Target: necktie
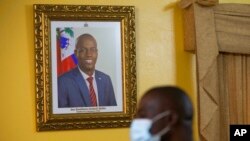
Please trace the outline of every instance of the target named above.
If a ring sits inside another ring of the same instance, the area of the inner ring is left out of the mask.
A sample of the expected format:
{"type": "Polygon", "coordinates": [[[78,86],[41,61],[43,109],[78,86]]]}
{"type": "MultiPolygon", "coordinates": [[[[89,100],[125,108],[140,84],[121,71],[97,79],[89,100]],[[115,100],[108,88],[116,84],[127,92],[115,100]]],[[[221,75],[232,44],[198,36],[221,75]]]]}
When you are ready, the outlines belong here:
{"type": "Polygon", "coordinates": [[[88,77],[87,79],[89,83],[89,90],[90,98],[92,106],[97,106],[96,96],[93,85],[93,77],[88,77]]]}

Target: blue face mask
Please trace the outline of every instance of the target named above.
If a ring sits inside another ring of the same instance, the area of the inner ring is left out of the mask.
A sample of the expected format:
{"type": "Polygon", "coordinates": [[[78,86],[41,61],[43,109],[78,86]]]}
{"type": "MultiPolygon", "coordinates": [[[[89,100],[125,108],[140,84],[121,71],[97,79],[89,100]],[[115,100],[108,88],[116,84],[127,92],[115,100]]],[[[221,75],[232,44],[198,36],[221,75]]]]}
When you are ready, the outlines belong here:
{"type": "Polygon", "coordinates": [[[162,135],[166,134],[170,129],[170,127],[168,126],[161,130],[161,131],[154,135],[151,134],[150,131],[151,128],[153,123],[162,118],[169,115],[171,113],[168,111],[166,111],[157,115],[152,119],[141,118],[135,119],[132,122],[130,129],[130,137],[131,141],[160,141],[162,135]]]}

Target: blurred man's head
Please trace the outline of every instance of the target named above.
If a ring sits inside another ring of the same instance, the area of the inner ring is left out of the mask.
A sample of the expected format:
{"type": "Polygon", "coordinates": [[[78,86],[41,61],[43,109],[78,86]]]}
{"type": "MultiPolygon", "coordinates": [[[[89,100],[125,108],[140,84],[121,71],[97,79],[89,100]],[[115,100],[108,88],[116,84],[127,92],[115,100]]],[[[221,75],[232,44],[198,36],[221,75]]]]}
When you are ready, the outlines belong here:
{"type": "MultiPolygon", "coordinates": [[[[149,128],[149,132],[154,138],[156,134],[157,137],[163,141],[172,140],[183,140],[179,136],[186,136],[183,132],[187,132],[191,134],[191,135],[187,135],[184,140],[192,140],[192,119],[193,114],[192,105],[190,100],[184,91],[176,87],[167,86],[165,87],[160,87],[154,88],[146,92],[139,103],[138,110],[135,121],[135,123],[139,120],[143,126],[150,123],[145,123],[148,121],[142,121],[141,119],[148,119],[152,122],[149,128]]],[[[132,123],[132,129],[134,124],[132,123]]],[[[136,133],[131,133],[134,134],[136,133]]]]}
{"type": "Polygon", "coordinates": [[[97,43],[95,39],[92,35],[88,34],[81,34],[77,39],[75,51],[75,55],[76,55],[78,61],[78,65],[82,71],[89,75],[92,75],[95,69],[95,65],[97,60],[98,52],[97,47],[97,43]]]}

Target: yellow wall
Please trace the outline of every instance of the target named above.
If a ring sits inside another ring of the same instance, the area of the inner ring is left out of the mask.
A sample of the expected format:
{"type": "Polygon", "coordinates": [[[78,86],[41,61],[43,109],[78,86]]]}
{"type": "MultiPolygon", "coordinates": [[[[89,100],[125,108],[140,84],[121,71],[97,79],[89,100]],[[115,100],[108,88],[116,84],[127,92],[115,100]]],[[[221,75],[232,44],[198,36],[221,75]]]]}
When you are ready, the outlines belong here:
{"type": "MultiPolygon", "coordinates": [[[[107,129],[64,131],[42,132],[36,132],[35,103],[35,87],[34,40],[33,13],[32,4],[51,4],[108,5],[134,5],[136,8],[136,30],[137,72],[138,100],[146,90],[154,86],[170,84],[171,85],[178,85],[188,92],[196,108],[196,90],[195,59],[194,55],[183,51],[183,34],[181,12],[176,3],[179,0],[83,0],[0,0],[0,61],[0,86],[1,88],[0,93],[1,97],[0,102],[0,141],[76,141],[80,140],[91,141],[101,141],[110,140],[129,141],[129,128],[107,129]]],[[[249,3],[249,0],[221,0],[221,2],[234,2],[249,3]]],[[[198,140],[197,131],[197,122],[195,122],[195,139],[198,140]]]]}

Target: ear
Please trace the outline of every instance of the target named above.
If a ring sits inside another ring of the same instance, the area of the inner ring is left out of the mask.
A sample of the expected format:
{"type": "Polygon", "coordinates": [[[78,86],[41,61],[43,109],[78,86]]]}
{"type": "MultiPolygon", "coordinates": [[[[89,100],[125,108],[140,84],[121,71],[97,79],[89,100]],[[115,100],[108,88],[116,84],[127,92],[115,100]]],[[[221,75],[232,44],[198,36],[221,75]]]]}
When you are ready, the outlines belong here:
{"type": "Polygon", "coordinates": [[[76,49],[74,51],[75,56],[78,57],[78,53],[76,49]]]}
{"type": "Polygon", "coordinates": [[[179,117],[177,113],[173,112],[172,111],[168,118],[165,118],[169,120],[168,121],[164,123],[169,123],[167,124],[171,127],[175,125],[176,123],[177,125],[178,119],[179,117]]]}

